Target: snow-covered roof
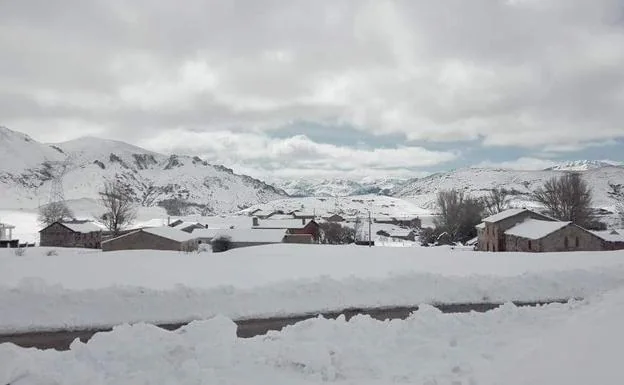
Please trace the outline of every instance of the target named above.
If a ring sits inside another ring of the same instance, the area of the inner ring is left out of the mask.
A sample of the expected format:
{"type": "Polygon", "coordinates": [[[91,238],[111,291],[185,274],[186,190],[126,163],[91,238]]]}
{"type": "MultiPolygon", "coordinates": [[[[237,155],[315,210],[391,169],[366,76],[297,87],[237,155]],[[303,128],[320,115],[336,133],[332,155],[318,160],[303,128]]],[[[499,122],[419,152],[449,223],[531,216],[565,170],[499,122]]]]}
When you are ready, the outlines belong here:
{"type": "Polygon", "coordinates": [[[260,221],[258,226],[253,226],[254,229],[301,229],[309,224],[310,220],[296,219],[268,219],[260,221]]]}
{"type": "Polygon", "coordinates": [[[224,229],[214,228],[203,228],[201,229],[194,229],[191,234],[195,238],[213,239],[216,235],[225,231],[224,229]]]}
{"type": "Polygon", "coordinates": [[[202,226],[202,225],[196,222],[190,222],[184,221],[180,223],[179,223],[174,226],[170,226],[170,227],[178,229],[183,229],[194,226],[202,226]]]}
{"type": "Polygon", "coordinates": [[[485,222],[482,222],[478,224],[475,227],[478,229],[484,229],[486,225],[485,226],[485,222]]]}
{"type": "Polygon", "coordinates": [[[620,230],[621,231],[611,230],[607,230],[605,231],[591,231],[591,233],[608,242],[624,242],[624,231],[620,230]]]}
{"type": "Polygon", "coordinates": [[[414,230],[398,228],[400,229],[395,229],[390,232],[389,233],[390,237],[406,237],[413,233],[412,232],[414,230]]]}
{"type": "Polygon", "coordinates": [[[494,223],[498,222],[505,219],[515,216],[524,212],[529,211],[528,209],[510,209],[506,210],[496,214],[483,219],[483,222],[494,223]]]}
{"type": "Polygon", "coordinates": [[[164,238],[173,240],[179,242],[183,242],[196,238],[192,234],[167,226],[163,227],[159,227],[147,228],[142,229],[142,231],[164,238]]]}
{"type": "Polygon", "coordinates": [[[14,229],[15,227],[15,226],[5,223],[0,223],[0,228],[9,229],[14,229]]]}
{"type": "Polygon", "coordinates": [[[85,222],[81,223],[62,223],[62,225],[77,233],[83,233],[98,232],[103,230],[102,228],[96,225],[92,222],[85,222]]]}
{"type": "Polygon", "coordinates": [[[223,229],[216,234],[215,237],[224,236],[229,236],[232,242],[266,243],[281,243],[286,234],[286,229],[223,229]]]}
{"type": "Polygon", "coordinates": [[[565,227],[572,222],[551,221],[547,221],[532,219],[528,219],[506,231],[505,234],[535,240],[540,239],[565,227]]]}

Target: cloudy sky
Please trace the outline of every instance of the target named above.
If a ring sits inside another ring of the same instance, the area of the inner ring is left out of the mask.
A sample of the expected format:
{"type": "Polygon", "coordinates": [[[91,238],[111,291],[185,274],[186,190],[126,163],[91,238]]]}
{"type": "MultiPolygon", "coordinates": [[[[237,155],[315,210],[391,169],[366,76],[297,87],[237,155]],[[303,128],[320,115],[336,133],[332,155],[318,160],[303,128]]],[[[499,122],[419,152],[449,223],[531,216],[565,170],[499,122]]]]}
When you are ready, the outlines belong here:
{"type": "Polygon", "coordinates": [[[122,140],[157,151],[193,154],[261,178],[296,177],[421,175],[428,172],[473,165],[502,165],[515,168],[542,168],[563,159],[624,159],[624,0],[234,0],[138,1],[106,0],[21,0],[0,2],[0,124],[28,134],[41,141],[63,141],[87,135],[122,140]]]}

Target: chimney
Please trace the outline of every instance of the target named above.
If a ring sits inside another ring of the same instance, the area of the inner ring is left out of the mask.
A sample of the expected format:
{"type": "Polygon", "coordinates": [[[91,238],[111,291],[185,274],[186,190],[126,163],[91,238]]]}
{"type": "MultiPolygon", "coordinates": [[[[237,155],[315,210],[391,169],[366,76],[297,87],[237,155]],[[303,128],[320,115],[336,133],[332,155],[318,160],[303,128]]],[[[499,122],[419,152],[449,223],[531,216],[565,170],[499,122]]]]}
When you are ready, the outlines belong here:
{"type": "Polygon", "coordinates": [[[259,222],[258,217],[253,217],[252,220],[253,226],[259,226],[259,222]]]}
{"type": "Polygon", "coordinates": [[[306,218],[302,218],[302,225],[305,225],[306,224],[305,219],[306,218]]]}
{"type": "Polygon", "coordinates": [[[167,221],[167,226],[170,226],[170,216],[168,216],[167,221]]]}

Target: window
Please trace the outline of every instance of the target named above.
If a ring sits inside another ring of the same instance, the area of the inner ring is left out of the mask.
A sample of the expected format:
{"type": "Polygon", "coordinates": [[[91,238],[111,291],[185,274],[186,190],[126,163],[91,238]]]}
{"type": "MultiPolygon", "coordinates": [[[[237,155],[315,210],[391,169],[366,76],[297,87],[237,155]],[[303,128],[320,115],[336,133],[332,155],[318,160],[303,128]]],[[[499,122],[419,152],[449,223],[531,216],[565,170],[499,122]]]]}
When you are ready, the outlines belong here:
{"type": "Polygon", "coordinates": [[[528,242],[528,250],[531,250],[532,248],[532,243],[530,239],[528,242]]]}

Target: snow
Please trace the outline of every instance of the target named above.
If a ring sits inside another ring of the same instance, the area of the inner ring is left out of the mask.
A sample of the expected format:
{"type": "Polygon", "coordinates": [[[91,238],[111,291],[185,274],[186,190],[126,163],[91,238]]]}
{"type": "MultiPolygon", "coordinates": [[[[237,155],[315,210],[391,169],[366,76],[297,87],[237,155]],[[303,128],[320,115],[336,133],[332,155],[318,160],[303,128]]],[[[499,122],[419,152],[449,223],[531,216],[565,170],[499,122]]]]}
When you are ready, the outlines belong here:
{"type": "Polygon", "coordinates": [[[268,243],[281,243],[286,235],[286,229],[221,229],[217,234],[217,236],[223,235],[229,237],[232,242],[268,243]]]}
{"type": "Polygon", "coordinates": [[[347,322],[343,317],[336,320],[311,319],[266,335],[247,339],[236,337],[236,325],[228,318],[221,316],[188,325],[176,331],[168,331],[144,324],[118,326],[113,331],[96,334],[88,343],[74,342],[69,352],[59,352],[24,349],[8,344],[0,345],[0,383],[20,385],[51,384],[112,384],[116,385],[133,384],[282,384],[295,385],[331,383],[371,385],[395,383],[434,384],[525,385],[542,384],[555,385],[620,384],[624,382],[624,373],[621,369],[621,347],[624,342],[621,326],[624,321],[624,290],[618,290],[580,302],[531,308],[518,308],[510,304],[486,313],[444,314],[426,305],[405,320],[376,321],[366,316],[357,316],[347,322]]]}
{"type": "Polygon", "coordinates": [[[95,224],[91,222],[85,222],[83,223],[63,223],[63,227],[64,226],[70,229],[75,232],[82,233],[86,233],[102,231],[103,227],[98,226],[95,224]]]}
{"type": "Polygon", "coordinates": [[[259,220],[259,226],[253,226],[254,229],[302,229],[306,227],[310,222],[310,220],[300,219],[272,219],[271,218],[264,220],[259,220]]]}
{"type": "Polygon", "coordinates": [[[515,216],[528,211],[527,209],[509,209],[496,214],[495,214],[484,219],[483,220],[484,223],[495,223],[515,216]]]}
{"type": "Polygon", "coordinates": [[[192,234],[167,226],[157,227],[145,228],[140,231],[142,231],[164,238],[172,240],[179,242],[185,242],[191,240],[195,238],[192,234]]]}
{"type": "Polygon", "coordinates": [[[549,221],[545,221],[533,219],[528,219],[523,222],[505,231],[505,234],[535,240],[540,239],[569,225],[572,222],[549,221]]]}
{"type": "Polygon", "coordinates": [[[624,251],[561,253],[486,253],[446,248],[337,246],[279,244],[236,249],[221,253],[192,253],[161,251],[137,251],[103,252],[77,249],[56,249],[58,256],[47,256],[48,248],[31,248],[20,258],[10,250],[0,250],[0,331],[91,327],[95,325],[114,325],[126,322],[175,322],[208,318],[220,314],[233,318],[294,314],[357,307],[389,306],[439,302],[495,302],[511,300],[539,300],[554,298],[586,297],[624,284],[624,251]]]}

